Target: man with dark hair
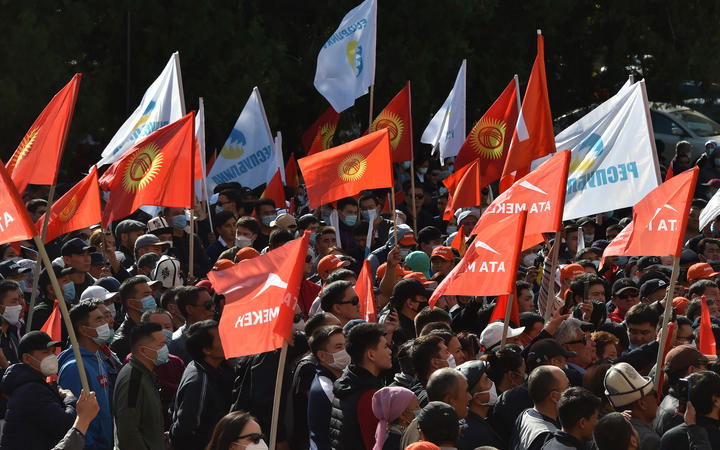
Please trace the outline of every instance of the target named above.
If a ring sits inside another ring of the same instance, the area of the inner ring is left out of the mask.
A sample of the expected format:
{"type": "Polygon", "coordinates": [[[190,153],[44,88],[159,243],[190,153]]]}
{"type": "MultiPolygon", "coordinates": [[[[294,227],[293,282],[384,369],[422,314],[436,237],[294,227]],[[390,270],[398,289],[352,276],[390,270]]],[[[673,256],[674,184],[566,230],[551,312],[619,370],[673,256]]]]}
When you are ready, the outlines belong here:
{"type": "Polygon", "coordinates": [[[335,281],[325,286],[319,296],[322,310],[331,313],[340,320],[342,327],[351,320],[361,318],[359,306],[359,299],[350,281],[335,281]]]}
{"type": "Polygon", "coordinates": [[[229,249],[225,250],[219,255],[218,259],[226,259],[237,262],[236,256],[238,251],[244,248],[253,247],[254,249],[254,243],[260,233],[260,227],[257,220],[253,217],[240,217],[235,224],[235,234],[233,243],[229,249]]]}
{"type": "Polygon", "coordinates": [[[234,246],[235,242],[236,231],[235,227],[236,221],[236,217],[232,211],[228,210],[223,210],[215,214],[213,222],[216,240],[206,248],[206,252],[209,259],[210,263],[214,263],[219,257],[221,253],[229,248],[234,246]]]}
{"type": "Polygon", "coordinates": [[[274,230],[270,233],[268,243],[268,251],[274,250],[291,241],[294,239],[293,235],[289,231],[285,230],[277,229],[279,230],[274,230]]]}
{"type": "Polygon", "coordinates": [[[168,311],[172,315],[173,331],[181,327],[185,323],[185,319],[180,312],[177,303],[177,294],[185,287],[176,287],[168,289],[163,292],[160,298],[160,307],[168,311]]]}
{"type": "Polygon", "coordinates": [[[420,430],[420,437],[424,440],[432,443],[444,449],[455,448],[459,435],[458,417],[453,408],[444,402],[434,401],[425,406],[420,412],[418,419],[418,427],[420,430]]]}
{"type": "Polygon", "coordinates": [[[562,393],[557,406],[559,419],[562,429],[555,432],[553,437],[541,448],[549,450],[565,450],[569,449],[584,450],[588,442],[593,441],[593,430],[598,421],[598,415],[601,404],[601,400],[586,389],[581,387],[571,387],[562,393]]]}
{"type": "Polygon", "coordinates": [[[716,263],[720,262],[720,240],[713,238],[704,238],[697,244],[697,250],[701,259],[709,263],[716,263]]]}
{"type": "Polygon", "coordinates": [[[696,425],[689,426],[685,423],[679,425],[666,432],[661,439],[660,450],[687,450],[691,448],[689,441],[689,435],[704,430],[711,448],[716,449],[720,448],[720,375],[710,371],[694,373],[687,377],[687,389],[689,393],[688,400],[694,408],[696,417],[696,425]]]}
{"type": "Polygon", "coordinates": [[[96,251],[95,247],[90,246],[85,242],[78,238],[73,238],[68,241],[62,246],[61,251],[63,262],[65,267],[71,267],[76,270],[68,276],[74,285],[74,296],[71,298],[65,298],[66,301],[73,304],[78,302],[83,291],[94,283],[94,279],[89,275],[91,260],[90,254],[96,251]]]}
{"type": "Polygon", "coordinates": [[[598,422],[593,432],[593,436],[596,447],[600,450],[620,450],[618,449],[637,450],[640,448],[640,442],[637,434],[633,427],[628,420],[623,414],[616,412],[612,412],[602,417],[598,422]]]}
{"type": "Polygon", "coordinates": [[[157,308],[157,303],[152,295],[152,291],[145,278],[138,276],[126,279],[121,285],[119,291],[119,296],[122,304],[126,312],[126,316],[119,328],[116,331],[110,347],[117,355],[120,361],[125,361],[127,355],[131,352],[130,337],[133,329],[140,321],[143,312],[157,308]]]}
{"type": "Polygon", "coordinates": [[[532,287],[529,282],[521,281],[516,281],[516,289],[518,306],[518,310],[520,314],[530,312],[535,312],[536,310],[534,303],[534,296],[533,292],[532,287]]]}
{"type": "Polygon", "coordinates": [[[442,233],[436,226],[427,226],[418,231],[417,238],[418,246],[418,250],[425,252],[430,258],[434,249],[442,245],[442,233]]]}
{"type": "Polygon", "coordinates": [[[427,292],[421,282],[413,278],[400,280],[394,287],[390,299],[389,307],[398,311],[399,326],[394,335],[393,344],[396,346],[401,344],[410,339],[414,338],[420,332],[415,327],[414,319],[421,310],[427,306],[428,298],[427,292]]]}
{"type": "Polygon", "coordinates": [[[659,319],[658,312],[648,304],[640,303],[630,308],[625,317],[625,322],[630,343],[629,350],[631,351],[655,340],[657,332],[656,330],[659,319]]]}
{"type": "Polygon", "coordinates": [[[354,238],[354,230],[358,223],[358,203],[354,198],[348,197],[340,199],[337,203],[337,209],[339,220],[339,226],[338,230],[341,242],[338,242],[338,246],[342,247],[345,251],[352,251],[355,249],[356,245],[354,238]]]}
{"type": "Polygon", "coordinates": [[[371,250],[375,250],[387,241],[390,229],[393,227],[393,222],[381,216],[382,205],[377,195],[370,193],[361,195],[359,202],[359,208],[362,221],[366,223],[373,222],[373,237],[371,243],[371,250]]]}
{"type": "Polygon", "coordinates": [[[621,323],[625,318],[625,316],[629,309],[640,302],[639,288],[635,282],[628,278],[620,278],[612,284],[612,301],[615,306],[615,310],[610,313],[608,317],[612,322],[621,323]]]}
{"type": "MultiPolygon", "coordinates": [[[[95,393],[100,409],[98,415],[91,423],[86,435],[86,448],[93,449],[103,449],[110,448],[113,444],[113,422],[110,402],[111,394],[108,369],[98,356],[98,351],[102,345],[107,343],[111,336],[111,330],[103,313],[98,306],[101,301],[82,300],[70,309],[70,318],[75,331],[88,380],[90,390],[95,393]]],[[[69,389],[76,398],[80,398],[82,386],[75,356],[71,345],[60,354],[58,360],[59,365],[58,384],[65,389],[69,389]]]]}
{"type": "Polygon", "coordinates": [[[720,290],[716,282],[709,280],[700,280],[694,282],[689,288],[688,293],[688,297],[691,301],[696,298],[701,298],[704,294],[708,300],[720,301],[720,290]]]}
{"type": "Polygon", "coordinates": [[[215,305],[207,288],[200,286],[186,286],[179,291],[176,296],[178,308],[180,312],[185,319],[185,324],[173,332],[172,339],[168,345],[171,354],[179,356],[187,366],[191,362],[193,358],[188,351],[185,345],[187,338],[184,333],[187,328],[193,324],[202,321],[212,319],[215,313],[215,305]]]}
{"type": "MultiPolygon", "coordinates": [[[[225,210],[236,217],[245,215],[245,209],[239,189],[231,188],[226,188],[218,193],[216,207],[223,209],[220,211],[216,211],[216,217],[225,210]]],[[[213,222],[217,224],[219,220],[213,222]]]]}
{"type": "Polygon", "coordinates": [[[269,227],[271,222],[274,221],[277,216],[276,208],[277,206],[273,200],[268,198],[260,198],[255,205],[254,210],[258,219],[259,232],[253,243],[253,246],[256,250],[261,251],[268,245],[270,229],[269,227]]]}
{"type": "MultiPolygon", "coordinates": [[[[485,361],[469,361],[458,366],[457,370],[465,376],[471,398],[467,417],[461,424],[461,437],[458,443],[460,448],[476,448],[482,446],[491,446],[497,448],[506,448],[506,442],[499,437],[489,419],[489,415],[498,397],[498,393],[495,382],[489,377],[490,364],[485,361]]],[[[509,350],[501,350],[516,355],[522,361],[521,356],[509,350]]]]}
{"type": "Polygon", "coordinates": [[[340,378],[334,383],[332,408],[329,431],[330,440],[332,448],[346,450],[371,448],[376,427],[378,421],[372,412],[372,396],[383,385],[380,376],[381,372],[392,368],[392,352],[381,325],[369,323],[361,323],[351,329],[347,337],[346,349],[351,358],[351,363],[340,378]]]}
{"type": "Polygon", "coordinates": [[[422,332],[426,325],[432,323],[441,322],[446,324],[449,326],[451,323],[451,317],[445,310],[438,308],[424,308],[418,312],[414,320],[415,329],[418,335],[422,335],[422,332]]]}
{"type": "Polygon", "coordinates": [[[196,233],[190,235],[186,230],[189,223],[185,210],[181,208],[164,208],[163,215],[168,221],[172,227],[172,248],[174,255],[180,262],[182,272],[188,275],[190,263],[189,246],[190,239],[194,239],[194,277],[203,278],[210,268],[207,255],[201,240],[196,233]]]}
{"type": "Polygon", "coordinates": [[[555,366],[543,365],[533,370],[528,379],[528,390],[533,402],[533,408],[527,409],[517,418],[510,448],[516,450],[540,450],[544,444],[552,438],[554,433],[561,427],[558,421],[558,403],[562,393],[569,387],[569,380],[563,371],[555,366]]]}
{"type": "Polygon", "coordinates": [[[209,441],[216,423],[229,411],[231,404],[231,394],[233,382],[233,370],[227,366],[218,330],[218,322],[211,320],[204,320],[191,324],[185,333],[187,337],[186,348],[192,359],[185,369],[176,395],[170,432],[170,441],[176,450],[191,450],[205,448],[209,441]]]}
{"type": "Polygon", "coordinates": [[[315,244],[316,262],[319,262],[324,257],[330,254],[330,249],[338,245],[335,229],[329,225],[318,230],[315,244]]]}
{"type": "Polygon", "coordinates": [[[156,384],[156,377],[153,368],[168,361],[169,354],[166,338],[159,324],[147,322],[138,324],[131,330],[130,339],[132,354],[129,362],[121,370],[116,381],[113,400],[115,431],[115,447],[125,449],[161,449],[165,447],[164,424],[161,399],[156,384]]]}
{"type": "Polygon", "coordinates": [[[327,450],[331,449],[328,431],[334,396],[333,391],[328,389],[342,373],[350,361],[350,357],[345,348],[345,338],[340,326],[325,326],[315,330],[311,336],[309,342],[312,354],[317,359],[316,374],[311,385],[307,400],[307,422],[311,447],[320,450],[327,450]]]}
{"type": "Polygon", "coordinates": [[[442,337],[435,335],[427,335],[415,339],[411,351],[414,371],[416,375],[416,381],[410,388],[415,394],[418,399],[420,406],[423,407],[428,403],[428,395],[426,391],[427,382],[432,374],[437,370],[450,366],[449,360],[451,356],[442,337]]]}
{"type": "Polygon", "coordinates": [[[37,222],[40,218],[40,217],[46,213],[48,204],[46,200],[41,198],[36,198],[31,200],[26,203],[26,207],[31,217],[33,223],[37,222]]]}

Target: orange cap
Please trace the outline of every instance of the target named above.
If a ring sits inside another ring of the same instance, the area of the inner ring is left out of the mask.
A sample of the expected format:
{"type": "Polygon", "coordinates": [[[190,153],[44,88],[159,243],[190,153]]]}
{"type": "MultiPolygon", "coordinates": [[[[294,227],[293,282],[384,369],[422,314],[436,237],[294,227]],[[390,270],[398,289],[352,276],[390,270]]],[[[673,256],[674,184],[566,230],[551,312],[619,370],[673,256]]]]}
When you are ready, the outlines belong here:
{"type": "Polygon", "coordinates": [[[685,315],[689,301],[690,300],[684,297],[675,297],[672,301],[672,305],[675,309],[677,314],[681,315],[685,315]]]}
{"type": "Polygon", "coordinates": [[[433,281],[428,281],[424,274],[420,272],[411,272],[406,274],[403,278],[406,279],[415,279],[419,281],[426,287],[433,288],[437,286],[437,282],[433,281]]]}
{"type": "Polygon", "coordinates": [[[228,268],[233,266],[235,264],[233,261],[226,259],[220,259],[215,262],[215,263],[213,267],[213,270],[218,271],[220,271],[228,268]]]}
{"type": "Polygon", "coordinates": [[[331,254],[324,257],[318,262],[317,269],[318,273],[328,272],[344,267],[348,266],[350,263],[341,259],[337,255],[331,254]]]}
{"type": "Polygon", "coordinates": [[[260,256],[260,254],[255,248],[251,247],[246,247],[239,250],[236,254],[236,261],[239,262],[243,260],[250,259],[260,256]]]}
{"type": "MultiPolygon", "coordinates": [[[[383,278],[386,272],[387,268],[387,263],[385,262],[378,267],[376,271],[376,278],[381,279],[383,278]]],[[[403,277],[406,273],[399,264],[395,266],[395,272],[397,277],[403,277]]]]}
{"type": "Polygon", "coordinates": [[[451,247],[443,246],[439,246],[432,250],[431,259],[437,257],[441,258],[447,261],[454,261],[455,257],[451,247]]]}
{"type": "Polygon", "coordinates": [[[576,264],[568,264],[560,269],[560,278],[566,280],[571,280],[577,276],[586,273],[582,265],[576,264]]]}
{"type": "Polygon", "coordinates": [[[406,246],[416,245],[417,243],[415,239],[415,237],[414,232],[410,231],[406,233],[405,234],[399,241],[400,244],[406,246]]]}
{"type": "Polygon", "coordinates": [[[690,266],[687,272],[687,281],[696,281],[706,279],[711,279],[716,276],[720,274],[720,273],[714,271],[713,267],[708,263],[697,263],[690,266]]]}

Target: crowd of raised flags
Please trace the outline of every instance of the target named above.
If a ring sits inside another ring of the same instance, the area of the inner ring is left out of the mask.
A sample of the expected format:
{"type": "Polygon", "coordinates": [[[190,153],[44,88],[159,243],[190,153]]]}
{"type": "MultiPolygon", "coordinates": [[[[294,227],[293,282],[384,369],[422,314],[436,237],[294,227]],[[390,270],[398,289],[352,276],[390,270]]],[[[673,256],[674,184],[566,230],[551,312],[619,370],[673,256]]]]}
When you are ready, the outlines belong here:
{"type": "Polygon", "coordinates": [[[331,104],[301,137],[301,149],[285,153],[280,132],[273,135],[258,87],[253,89],[220,152],[209,162],[205,144],[205,110],[201,97],[197,111],[186,111],[179,54],[175,53],[83,179],[62,195],[54,190],[82,78],[79,73],[46,105],[0,173],[0,358],[3,425],[0,448],[264,449],[385,449],[416,448],[599,449],[720,448],[720,368],[715,340],[720,337],[720,147],[710,140],[692,168],[677,161],[690,153],[690,143],[679,142],[673,161],[661,161],[655,148],[644,81],[628,81],[619,92],[555,136],[546,77],[543,36],[538,29],[537,54],[523,96],[517,75],[466,134],[467,63],[463,60],[449,95],[424,129],[419,141],[429,146],[419,153],[414,145],[410,80],[376,116],[373,111],[377,38],[377,0],[366,0],[349,12],[319,51],[314,86],[331,104]],[[369,92],[371,109],[365,133],[336,146],[340,114],[369,92]],[[22,196],[36,186],[51,186],[46,201],[33,198],[23,205],[22,196]],[[17,377],[38,382],[51,398],[23,389],[17,377]],[[29,406],[58,420],[33,419],[29,406]]]}

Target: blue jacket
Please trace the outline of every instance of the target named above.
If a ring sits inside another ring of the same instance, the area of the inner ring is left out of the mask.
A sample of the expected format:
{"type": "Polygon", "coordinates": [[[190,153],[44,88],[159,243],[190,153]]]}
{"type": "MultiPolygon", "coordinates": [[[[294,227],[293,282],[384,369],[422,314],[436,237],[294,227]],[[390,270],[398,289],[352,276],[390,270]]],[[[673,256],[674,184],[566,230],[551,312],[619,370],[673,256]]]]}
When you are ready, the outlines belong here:
{"type": "MultiPolygon", "coordinates": [[[[112,449],[113,445],[113,421],[110,401],[111,397],[109,376],[107,367],[97,354],[81,347],[80,350],[88,380],[90,390],[96,392],[96,398],[100,408],[97,416],[90,424],[86,436],[85,449],[100,450],[112,449]]],[[[71,390],[75,396],[79,398],[82,387],[72,346],[70,346],[59,355],[58,360],[59,364],[58,383],[62,388],[71,390]]]]}
{"type": "Polygon", "coordinates": [[[329,370],[319,364],[316,369],[316,375],[312,382],[308,397],[308,408],[307,412],[310,441],[310,448],[313,450],[330,450],[329,426],[330,420],[330,414],[332,409],[333,387],[336,377],[329,370]]]}

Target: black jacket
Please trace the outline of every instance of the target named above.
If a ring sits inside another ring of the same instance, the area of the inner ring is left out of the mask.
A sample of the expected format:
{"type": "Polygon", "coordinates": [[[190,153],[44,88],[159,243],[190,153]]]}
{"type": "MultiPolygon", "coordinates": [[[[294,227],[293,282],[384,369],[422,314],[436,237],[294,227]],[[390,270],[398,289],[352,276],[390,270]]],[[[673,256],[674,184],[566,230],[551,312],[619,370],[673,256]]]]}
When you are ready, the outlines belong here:
{"type": "Polygon", "coordinates": [[[330,422],[330,442],[333,450],[365,450],[364,444],[357,416],[357,403],[360,396],[369,389],[376,390],[382,387],[380,378],[373,375],[365,369],[356,365],[350,365],[339,379],[335,381],[333,391],[335,395],[332,406],[330,422]]]}
{"type": "MultiPolygon", "coordinates": [[[[660,450],[690,450],[688,430],[688,426],[684,423],[669,430],[662,436],[660,450]]],[[[720,421],[710,418],[702,416],[698,416],[696,420],[697,424],[692,428],[700,427],[706,430],[709,443],[713,449],[720,449],[720,421]]]]}
{"type": "Polygon", "coordinates": [[[487,419],[481,417],[469,410],[467,417],[460,422],[460,435],[457,444],[458,450],[472,450],[478,447],[484,446],[488,446],[502,449],[507,447],[506,442],[501,439],[487,419]]]}
{"type": "Polygon", "coordinates": [[[544,450],[567,450],[571,449],[584,450],[588,450],[592,447],[588,443],[580,441],[573,436],[563,431],[556,431],[554,435],[542,448],[544,450]]]}
{"type": "Polygon", "coordinates": [[[55,446],[72,426],[76,416],[75,407],[75,398],[71,393],[63,399],[55,387],[46,383],[43,376],[31,367],[23,363],[11,365],[3,375],[2,386],[3,393],[10,397],[5,418],[6,422],[0,442],[0,449],[5,450],[17,449],[22,450],[46,450],[55,446]]]}
{"type": "Polygon", "coordinates": [[[170,438],[175,450],[188,450],[204,448],[208,444],[214,428],[217,423],[230,409],[233,378],[233,370],[223,364],[217,369],[211,367],[203,361],[194,360],[189,363],[184,371],[176,394],[174,410],[170,430],[170,438]]]}
{"type": "Polygon", "coordinates": [[[132,353],[131,352],[130,337],[131,331],[135,328],[136,324],[127,314],[125,319],[115,333],[114,339],[110,345],[111,350],[116,354],[120,361],[125,361],[128,354],[132,353]]]}

